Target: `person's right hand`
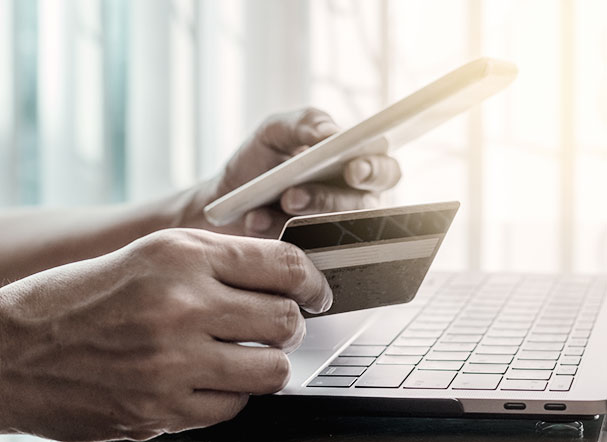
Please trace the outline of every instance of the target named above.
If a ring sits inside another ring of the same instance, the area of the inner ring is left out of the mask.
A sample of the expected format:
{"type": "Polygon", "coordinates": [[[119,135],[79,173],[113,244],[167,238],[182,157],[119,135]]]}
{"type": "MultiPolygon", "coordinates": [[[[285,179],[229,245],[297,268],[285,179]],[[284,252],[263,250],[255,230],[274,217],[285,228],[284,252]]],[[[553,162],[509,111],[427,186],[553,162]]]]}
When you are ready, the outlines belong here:
{"type": "Polygon", "coordinates": [[[155,232],[109,255],[52,269],[21,280],[0,289],[0,431],[23,432],[60,440],[147,439],[162,433],[207,426],[232,418],[243,408],[249,395],[277,392],[288,382],[290,367],[285,353],[297,347],[306,333],[299,306],[311,312],[323,312],[331,306],[332,294],[326,280],[300,249],[282,242],[220,235],[198,230],[180,229],[155,232]],[[237,342],[256,342],[268,344],[264,347],[242,346],[237,342]]]}

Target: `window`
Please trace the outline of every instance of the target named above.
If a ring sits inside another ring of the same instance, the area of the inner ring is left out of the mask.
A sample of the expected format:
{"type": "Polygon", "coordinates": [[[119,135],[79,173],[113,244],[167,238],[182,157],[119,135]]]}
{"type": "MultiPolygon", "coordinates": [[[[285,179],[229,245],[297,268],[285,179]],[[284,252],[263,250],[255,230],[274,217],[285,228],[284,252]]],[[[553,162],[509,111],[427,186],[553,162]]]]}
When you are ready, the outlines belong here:
{"type": "Polygon", "coordinates": [[[0,201],[1,205],[106,203],[150,197],[213,175],[241,141],[269,113],[310,104],[330,111],[338,122],[346,127],[474,57],[485,55],[512,60],[519,66],[520,76],[509,90],[398,151],[405,175],[402,184],[391,194],[391,204],[454,199],[462,201],[461,210],[437,260],[437,268],[543,271],[604,271],[607,267],[607,206],[603,202],[607,178],[607,84],[607,32],[602,22],[607,6],[602,0],[572,1],[414,0],[205,0],[123,1],[117,0],[56,1],[0,0],[0,201]]]}

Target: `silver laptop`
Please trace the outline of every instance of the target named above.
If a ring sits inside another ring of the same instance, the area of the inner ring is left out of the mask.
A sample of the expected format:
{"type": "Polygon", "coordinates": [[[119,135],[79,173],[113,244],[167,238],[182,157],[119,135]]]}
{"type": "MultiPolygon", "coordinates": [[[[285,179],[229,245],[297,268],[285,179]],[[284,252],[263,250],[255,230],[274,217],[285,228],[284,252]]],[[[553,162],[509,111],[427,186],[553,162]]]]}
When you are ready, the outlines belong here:
{"type": "Polygon", "coordinates": [[[291,355],[292,376],[287,386],[271,399],[281,403],[310,406],[319,412],[354,413],[418,416],[499,416],[571,418],[592,416],[607,413],[607,329],[605,297],[607,286],[607,276],[559,276],[503,274],[435,274],[429,273],[413,302],[407,304],[307,320],[308,334],[301,347],[291,355]]]}

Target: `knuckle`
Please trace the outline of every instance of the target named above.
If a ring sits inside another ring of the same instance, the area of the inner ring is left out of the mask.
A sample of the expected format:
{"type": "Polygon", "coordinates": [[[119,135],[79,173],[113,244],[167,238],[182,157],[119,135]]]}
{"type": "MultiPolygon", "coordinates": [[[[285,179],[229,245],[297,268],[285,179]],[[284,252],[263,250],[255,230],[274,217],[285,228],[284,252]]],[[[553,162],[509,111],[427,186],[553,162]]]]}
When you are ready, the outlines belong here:
{"type": "Polygon", "coordinates": [[[159,362],[161,359],[160,355],[156,355],[147,358],[143,358],[142,361],[132,364],[132,378],[137,381],[138,384],[149,385],[156,387],[155,388],[159,387],[159,384],[163,382],[165,371],[163,366],[159,362]]]}
{"type": "Polygon", "coordinates": [[[256,135],[261,137],[263,140],[271,139],[280,127],[282,123],[284,116],[283,114],[276,113],[270,115],[264,119],[258,128],[256,135]]]}
{"type": "Polygon", "coordinates": [[[282,251],[283,255],[282,260],[284,264],[285,273],[284,271],[285,285],[294,289],[301,287],[305,283],[307,276],[306,266],[304,262],[305,256],[303,252],[295,246],[288,244],[283,244],[282,251]]]}
{"type": "Polygon", "coordinates": [[[403,174],[402,175],[402,170],[398,161],[393,158],[391,158],[393,166],[392,168],[393,170],[393,179],[390,184],[389,182],[389,187],[392,187],[396,185],[401,179],[403,174]]]}
{"type": "Polygon", "coordinates": [[[121,403],[118,411],[120,424],[125,428],[131,428],[141,430],[145,426],[153,426],[152,424],[160,420],[161,411],[161,407],[158,402],[148,394],[143,395],[136,395],[121,403]]]}
{"type": "Polygon", "coordinates": [[[316,191],[315,194],[314,201],[315,209],[320,212],[324,212],[333,211],[335,204],[335,200],[328,192],[322,191],[316,191]]]}
{"type": "Polygon", "coordinates": [[[231,241],[225,241],[222,245],[222,254],[224,255],[226,262],[231,263],[237,263],[252,259],[258,258],[258,256],[255,256],[256,249],[244,249],[239,242],[231,241]]]}
{"type": "Polygon", "coordinates": [[[274,349],[269,349],[267,352],[267,375],[266,379],[268,392],[276,392],[282,389],[287,383],[290,377],[290,372],[291,370],[290,363],[285,353],[280,350],[274,349]]]}
{"type": "Polygon", "coordinates": [[[231,394],[225,398],[224,405],[218,408],[218,412],[213,420],[217,423],[230,420],[236,417],[241,410],[245,407],[248,401],[248,394],[231,394]]]}
{"type": "Polygon", "coordinates": [[[141,260],[143,258],[144,261],[154,266],[181,262],[185,259],[189,260],[192,256],[199,255],[203,250],[200,246],[200,242],[192,238],[192,234],[182,229],[167,229],[155,232],[141,239],[136,248],[136,255],[135,259],[141,260]]]}
{"type": "Polygon", "coordinates": [[[166,230],[162,230],[151,234],[148,238],[149,239],[145,244],[145,251],[152,254],[166,252],[164,251],[169,250],[179,243],[181,235],[181,231],[174,229],[168,229],[166,230]]]}
{"type": "Polygon", "coordinates": [[[328,114],[326,112],[311,106],[300,109],[298,121],[303,124],[307,123],[311,123],[320,117],[328,117],[328,114]]]}
{"type": "Polygon", "coordinates": [[[360,200],[360,208],[362,209],[375,207],[378,205],[379,201],[379,196],[377,193],[373,192],[367,192],[362,195],[362,196],[360,200]]]}
{"type": "Polygon", "coordinates": [[[295,301],[288,299],[280,299],[280,306],[277,314],[273,316],[276,320],[277,340],[279,344],[285,344],[294,338],[297,332],[301,316],[298,305],[295,301]]]}

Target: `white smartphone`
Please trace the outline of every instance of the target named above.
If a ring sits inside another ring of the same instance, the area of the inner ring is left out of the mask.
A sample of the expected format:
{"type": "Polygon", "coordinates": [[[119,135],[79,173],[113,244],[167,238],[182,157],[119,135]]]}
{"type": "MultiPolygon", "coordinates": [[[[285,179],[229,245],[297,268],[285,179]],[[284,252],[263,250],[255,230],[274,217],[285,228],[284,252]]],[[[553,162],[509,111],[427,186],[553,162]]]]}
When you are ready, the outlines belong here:
{"type": "Polygon", "coordinates": [[[506,87],[517,77],[517,67],[509,62],[487,58],[479,58],[458,68],[356,125],[324,140],[237,188],[206,206],[203,210],[208,221],[216,226],[228,224],[255,208],[276,201],[285,190],[302,183],[327,179],[340,173],[345,163],[362,154],[384,153],[402,146],[451,118],[467,110],[506,87]]]}

